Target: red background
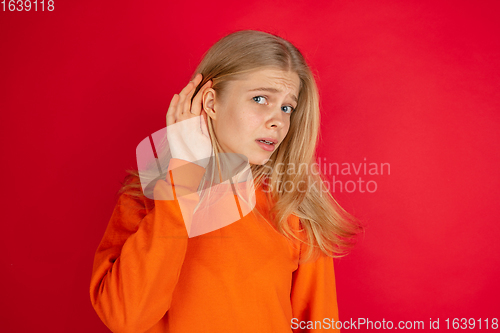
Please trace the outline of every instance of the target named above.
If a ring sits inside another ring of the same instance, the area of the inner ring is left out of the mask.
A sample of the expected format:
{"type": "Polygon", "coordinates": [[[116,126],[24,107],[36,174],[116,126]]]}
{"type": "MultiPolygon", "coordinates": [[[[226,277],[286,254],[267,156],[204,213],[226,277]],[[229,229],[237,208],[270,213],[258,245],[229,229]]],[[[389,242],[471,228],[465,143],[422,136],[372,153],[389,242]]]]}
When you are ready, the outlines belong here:
{"type": "Polygon", "coordinates": [[[425,320],[440,318],[442,329],[446,318],[500,318],[498,277],[499,269],[499,153],[499,1],[392,1],[272,2],[267,1],[178,3],[162,2],[55,1],[54,12],[0,12],[0,56],[1,164],[4,186],[2,201],[0,326],[1,332],[108,332],[90,305],[89,283],[93,257],[116,202],[114,196],[127,169],[135,166],[135,146],[148,135],[165,126],[165,113],[172,96],[185,86],[204,52],[222,36],[239,29],[255,29],[275,33],[293,42],[304,54],[317,76],[323,113],[320,157],[329,163],[390,163],[390,175],[327,175],[343,182],[362,180],[377,182],[375,193],[334,190],[339,202],[367,225],[366,233],[350,256],[336,261],[339,310],[342,321],[361,317],[376,320],[425,320]]]}

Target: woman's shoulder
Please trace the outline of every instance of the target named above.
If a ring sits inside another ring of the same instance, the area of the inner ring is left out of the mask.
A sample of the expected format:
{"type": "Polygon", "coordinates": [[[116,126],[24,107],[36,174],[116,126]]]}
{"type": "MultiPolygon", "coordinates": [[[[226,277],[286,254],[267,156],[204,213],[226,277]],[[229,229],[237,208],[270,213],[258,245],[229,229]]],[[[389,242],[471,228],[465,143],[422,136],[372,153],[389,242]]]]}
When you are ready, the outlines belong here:
{"type": "Polygon", "coordinates": [[[137,210],[145,210],[146,212],[150,210],[154,207],[154,201],[146,196],[144,194],[140,178],[136,170],[132,170],[125,176],[123,181],[121,182],[122,186],[116,194],[118,203],[120,205],[125,205],[130,208],[137,210]]]}

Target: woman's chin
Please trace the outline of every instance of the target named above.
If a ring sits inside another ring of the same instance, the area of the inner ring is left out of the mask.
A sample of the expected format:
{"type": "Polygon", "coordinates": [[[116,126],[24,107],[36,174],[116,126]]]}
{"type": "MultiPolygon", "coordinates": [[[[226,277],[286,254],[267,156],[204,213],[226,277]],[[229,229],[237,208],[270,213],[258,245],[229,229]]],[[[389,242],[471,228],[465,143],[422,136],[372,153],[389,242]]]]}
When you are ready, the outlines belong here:
{"type": "Polygon", "coordinates": [[[259,157],[261,158],[253,158],[249,159],[249,164],[254,165],[263,165],[267,163],[270,159],[269,157],[264,157],[266,158],[259,157]]]}

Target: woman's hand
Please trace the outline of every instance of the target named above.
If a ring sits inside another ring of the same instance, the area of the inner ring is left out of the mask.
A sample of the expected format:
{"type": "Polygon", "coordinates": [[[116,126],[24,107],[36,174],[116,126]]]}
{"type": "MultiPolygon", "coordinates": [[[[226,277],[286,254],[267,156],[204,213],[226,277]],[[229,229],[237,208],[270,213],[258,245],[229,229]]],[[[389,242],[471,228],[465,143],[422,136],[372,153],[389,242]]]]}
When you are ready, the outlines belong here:
{"type": "Polygon", "coordinates": [[[202,76],[199,72],[179,94],[174,94],[167,112],[166,118],[167,122],[167,138],[172,156],[174,158],[185,160],[199,165],[205,168],[208,164],[209,159],[212,154],[212,147],[207,125],[207,115],[202,106],[202,98],[204,91],[212,86],[212,81],[208,81],[199,91],[191,103],[191,99],[195,89],[199,85],[202,80],[202,76]]]}

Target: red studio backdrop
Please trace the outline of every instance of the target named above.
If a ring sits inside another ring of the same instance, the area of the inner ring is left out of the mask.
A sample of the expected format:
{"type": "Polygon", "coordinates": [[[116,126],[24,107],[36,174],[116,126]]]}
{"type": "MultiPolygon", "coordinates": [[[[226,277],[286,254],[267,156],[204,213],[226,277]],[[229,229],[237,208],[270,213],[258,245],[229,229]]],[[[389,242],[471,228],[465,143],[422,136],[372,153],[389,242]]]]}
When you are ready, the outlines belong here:
{"type": "Polygon", "coordinates": [[[318,160],[339,203],[366,224],[366,232],[350,255],[335,262],[340,319],[403,322],[408,325],[421,320],[429,331],[431,321],[439,320],[441,331],[456,318],[475,322],[475,329],[493,330],[494,318],[500,318],[499,255],[499,100],[499,1],[389,1],[271,2],[267,1],[225,2],[114,1],[52,2],[54,7],[28,11],[26,1],[11,11],[7,0],[0,4],[0,65],[1,165],[5,186],[2,195],[2,230],[0,234],[1,332],[109,332],[90,305],[89,286],[93,257],[116,203],[115,195],[128,168],[136,167],[135,147],[148,135],[166,126],[165,116],[171,97],[185,86],[204,53],[221,37],[239,29],[254,29],[275,33],[291,41],[304,53],[316,76],[321,96],[322,132],[318,160]]]}

